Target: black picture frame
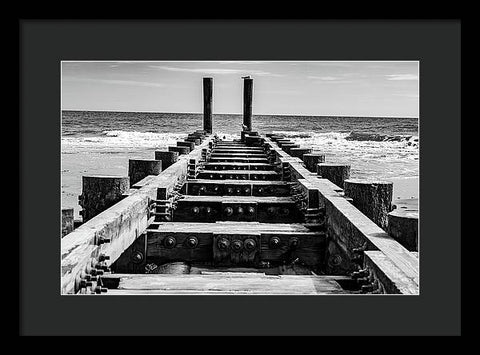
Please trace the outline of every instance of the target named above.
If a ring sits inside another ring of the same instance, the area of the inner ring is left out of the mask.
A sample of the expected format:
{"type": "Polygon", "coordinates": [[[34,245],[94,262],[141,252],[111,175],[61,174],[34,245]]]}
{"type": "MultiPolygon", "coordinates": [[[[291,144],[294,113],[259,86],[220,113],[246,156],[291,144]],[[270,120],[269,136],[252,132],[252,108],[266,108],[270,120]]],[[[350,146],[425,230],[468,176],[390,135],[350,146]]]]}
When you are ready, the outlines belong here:
{"type": "Polygon", "coordinates": [[[459,335],[461,322],[460,225],[460,202],[461,56],[460,37],[461,21],[457,20],[227,20],[25,20],[19,20],[20,120],[20,273],[20,335],[459,335]],[[59,235],[60,215],[60,60],[420,60],[420,231],[421,244],[420,275],[420,296],[274,296],[172,296],[74,297],[59,295],[60,249],[59,235]]]}

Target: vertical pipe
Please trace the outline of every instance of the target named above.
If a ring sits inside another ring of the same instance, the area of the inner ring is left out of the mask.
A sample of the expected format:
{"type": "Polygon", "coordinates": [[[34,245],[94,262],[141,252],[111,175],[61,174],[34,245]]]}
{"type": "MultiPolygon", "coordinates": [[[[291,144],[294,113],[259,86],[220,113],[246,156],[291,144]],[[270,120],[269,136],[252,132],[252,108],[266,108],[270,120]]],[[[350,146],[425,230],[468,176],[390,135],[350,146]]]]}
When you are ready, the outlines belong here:
{"type": "Polygon", "coordinates": [[[253,86],[253,79],[247,77],[245,78],[244,79],[244,96],[243,119],[243,123],[245,127],[244,129],[247,131],[251,131],[252,129],[252,108],[253,86]]]}
{"type": "Polygon", "coordinates": [[[204,130],[208,133],[212,133],[212,118],[213,84],[213,78],[204,77],[203,80],[203,84],[204,106],[204,130]]]}

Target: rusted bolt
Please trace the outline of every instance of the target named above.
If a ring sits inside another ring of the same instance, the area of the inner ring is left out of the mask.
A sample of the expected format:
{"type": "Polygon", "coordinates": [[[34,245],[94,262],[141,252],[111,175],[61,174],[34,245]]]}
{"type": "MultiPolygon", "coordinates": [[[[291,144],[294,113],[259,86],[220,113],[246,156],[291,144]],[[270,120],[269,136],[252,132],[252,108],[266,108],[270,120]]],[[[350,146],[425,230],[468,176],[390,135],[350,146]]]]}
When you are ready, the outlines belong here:
{"type": "Polygon", "coordinates": [[[105,293],[109,290],[108,289],[104,287],[98,286],[96,287],[95,287],[94,291],[96,294],[105,293]]]}
{"type": "Polygon", "coordinates": [[[195,248],[198,244],[198,240],[195,236],[191,236],[189,237],[188,237],[187,241],[187,245],[191,248],[195,248]]]}
{"type": "Polygon", "coordinates": [[[279,247],[281,243],[281,241],[279,237],[272,237],[270,240],[269,245],[270,243],[270,247],[274,249],[279,247]]]}
{"type": "Polygon", "coordinates": [[[240,194],[241,190],[240,188],[237,188],[236,191],[237,194],[240,194]]]}
{"type": "Polygon", "coordinates": [[[282,208],[281,210],[281,214],[285,216],[287,216],[290,212],[289,208],[282,208]]]}
{"type": "Polygon", "coordinates": [[[144,255],[143,253],[139,251],[135,251],[132,255],[131,258],[132,262],[137,263],[141,263],[144,259],[144,255]]]}
{"type": "Polygon", "coordinates": [[[247,211],[249,215],[250,213],[250,215],[254,214],[255,210],[255,208],[253,207],[248,207],[247,211]]]}
{"type": "Polygon", "coordinates": [[[224,210],[224,211],[227,216],[231,216],[233,213],[233,208],[229,207],[226,207],[224,210]]]}
{"type": "Polygon", "coordinates": [[[99,257],[99,261],[101,262],[106,260],[110,260],[110,256],[108,256],[104,254],[100,254],[99,257]]]}
{"type": "Polygon", "coordinates": [[[222,238],[218,240],[217,245],[218,249],[224,251],[228,249],[230,244],[229,240],[225,238],[222,238]]]}
{"type": "Polygon", "coordinates": [[[261,186],[259,189],[258,187],[258,192],[261,193],[263,193],[264,190],[261,186]]]}
{"type": "Polygon", "coordinates": [[[239,214],[243,214],[244,213],[244,209],[242,207],[238,207],[237,209],[237,213],[239,214]]]}
{"type": "Polygon", "coordinates": [[[267,210],[267,214],[272,216],[276,214],[276,209],[273,207],[269,207],[267,210]]]}
{"type": "Polygon", "coordinates": [[[98,275],[103,275],[104,273],[104,271],[102,270],[93,268],[91,271],[91,275],[95,276],[98,275]]]}
{"type": "Polygon", "coordinates": [[[245,249],[249,251],[254,250],[256,246],[256,241],[250,238],[249,238],[244,241],[244,243],[245,249]]]}
{"type": "Polygon", "coordinates": [[[205,186],[201,186],[199,189],[200,194],[201,193],[206,191],[206,187],[205,186]]]}
{"type": "Polygon", "coordinates": [[[244,193],[247,194],[251,193],[250,192],[250,187],[249,189],[248,187],[244,189],[244,193]]]}
{"type": "Polygon", "coordinates": [[[87,281],[86,279],[82,279],[81,281],[80,279],[80,288],[91,287],[92,285],[92,281],[87,281]]]}
{"type": "Polygon", "coordinates": [[[216,185],[213,189],[214,192],[218,192],[219,191],[219,187],[217,186],[216,185]]]}
{"type": "Polygon", "coordinates": [[[232,194],[233,192],[233,188],[228,188],[227,191],[228,194],[232,194]]]}
{"type": "Polygon", "coordinates": [[[296,248],[298,246],[299,242],[298,238],[291,238],[290,241],[290,247],[292,248],[296,248]]]}
{"type": "Polygon", "coordinates": [[[169,236],[164,239],[164,246],[167,248],[172,248],[176,245],[176,241],[175,237],[171,236],[169,236]]]}
{"type": "Polygon", "coordinates": [[[199,207],[194,207],[193,206],[192,211],[194,214],[199,214],[200,210],[199,207]]]}
{"type": "Polygon", "coordinates": [[[105,243],[109,243],[111,240],[112,239],[108,238],[100,236],[99,238],[98,236],[98,243],[96,244],[100,245],[105,243]]]}
{"type": "Polygon", "coordinates": [[[338,255],[335,255],[331,258],[330,263],[331,265],[336,266],[340,265],[342,262],[342,257],[338,255]]]}
{"type": "Polygon", "coordinates": [[[209,214],[211,213],[211,208],[210,207],[206,207],[205,210],[206,213],[209,214]]]}
{"type": "Polygon", "coordinates": [[[240,240],[234,240],[232,243],[232,249],[235,251],[240,251],[243,247],[243,242],[240,240]]]}

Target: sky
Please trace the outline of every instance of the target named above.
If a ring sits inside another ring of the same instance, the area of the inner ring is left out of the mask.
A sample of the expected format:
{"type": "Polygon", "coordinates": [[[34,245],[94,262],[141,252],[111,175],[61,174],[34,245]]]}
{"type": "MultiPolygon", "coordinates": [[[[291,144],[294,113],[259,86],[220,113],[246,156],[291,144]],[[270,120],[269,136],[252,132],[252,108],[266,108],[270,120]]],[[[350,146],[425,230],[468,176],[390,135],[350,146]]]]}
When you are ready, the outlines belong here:
{"type": "Polygon", "coordinates": [[[98,62],[63,61],[61,65],[62,73],[61,105],[63,110],[134,111],[151,112],[176,112],[203,113],[202,77],[213,77],[213,113],[241,114],[243,110],[243,76],[250,75],[253,79],[253,114],[312,115],[331,116],[419,117],[419,61],[392,62],[374,61],[367,62],[339,61],[332,62],[312,61],[290,62],[256,61],[105,61],[98,62]]]}

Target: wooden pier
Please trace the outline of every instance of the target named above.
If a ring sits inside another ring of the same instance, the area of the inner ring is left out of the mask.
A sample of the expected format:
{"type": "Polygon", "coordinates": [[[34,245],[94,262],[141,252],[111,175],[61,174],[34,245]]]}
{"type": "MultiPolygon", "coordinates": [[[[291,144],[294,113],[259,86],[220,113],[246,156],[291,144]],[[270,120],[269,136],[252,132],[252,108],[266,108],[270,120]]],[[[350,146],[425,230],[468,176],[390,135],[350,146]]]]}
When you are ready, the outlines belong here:
{"type": "Polygon", "coordinates": [[[64,227],[61,242],[61,294],[143,295],[182,294],[263,294],[270,295],[293,294],[297,295],[350,294],[419,294],[419,261],[417,252],[401,244],[403,225],[408,225],[408,244],[417,247],[411,219],[403,223],[402,215],[391,217],[391,185],[373,181],[366,183],[350,179],[350,166],[326,162],[324,155],[307,147],[301,147],[283,136],[252,131],[252,101],[253,79],[244,77],[244,115],[243,128],[237,140],[221,140],[212,130],[212,103],[213,79],[206,77],[203,81],[204,97],[204,128],[185,136],[177,145],[155,153],[151,160],[130,160],[128,177],[88,177],[85,181],[82,202],[84,223],[72,231],[64,227]],[[395,219],[395,238],[387,232],[388,219],[395,219]]]}

